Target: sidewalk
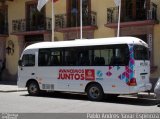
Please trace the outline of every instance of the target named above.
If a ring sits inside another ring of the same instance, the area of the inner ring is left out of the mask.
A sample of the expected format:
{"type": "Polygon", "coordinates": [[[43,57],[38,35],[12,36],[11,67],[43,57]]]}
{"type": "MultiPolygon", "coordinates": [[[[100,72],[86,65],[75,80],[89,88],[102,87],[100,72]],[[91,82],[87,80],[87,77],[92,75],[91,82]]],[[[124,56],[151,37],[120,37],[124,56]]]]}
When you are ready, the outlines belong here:
{"type": "Polygon", "coordinates": [[[7,83],[3,81],[0,81],[0,92],[14,92],[25,91],[28,89],[24,88],[18,88],[17,84],[15,83],[17,82],[7,82],[7,83]]]}

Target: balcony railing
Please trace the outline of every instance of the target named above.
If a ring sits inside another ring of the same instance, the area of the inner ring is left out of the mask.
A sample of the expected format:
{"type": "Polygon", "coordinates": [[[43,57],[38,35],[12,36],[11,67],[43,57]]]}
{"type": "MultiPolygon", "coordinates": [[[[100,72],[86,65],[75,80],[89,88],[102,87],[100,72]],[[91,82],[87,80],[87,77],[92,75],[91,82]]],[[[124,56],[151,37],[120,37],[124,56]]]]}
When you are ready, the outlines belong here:
{"type": "Polygon", "coordinates": [[[0,35],[8,35],[8,23],[6,22],[4,23],[1,24],[0,22],[0,35]]]}
{"type": "MultiPolygon", "coordinates": [[[[79,27],[80,25],[80,18],[79,18],[76,16],[72,16],[72,14],[69,18],[69,14],[67,17],[67,14],[59,14],[55,15],[55,29],[62,28],[75,27],[79,27]]],[[[90,12],[92,13],[85,15],[82,16],[83,20],[83,26],[97,26],[97,13],[92,11],[90,12]]]]}
{"type": "Polygon", "coordinates": [[[13,33],[22,32],[36,31],[43,30],[51,30],[52,28],[52,19],[50,18],[43,18],[41,19],[35,20],[29,19],[25,19],[13,20],[12,23],[12,31],[13,33]]]}
{"type": "MultiPolygon", "coordinates": [[[[150,20],[157,20],[157,5],[155,3],[151,2],[150,5],[150,9],[145,11],[144,13],[137,15],[137,17],[133,19],[126,17],[128,16],[123,16],[123,19],[121,19],[121,22],[137,21],[150,20]]],[[[118,9],[119,11],[118,7],[113,7],[111,8],[107,8],[107,24],[113,23],[117,23],[118,21],[118,9]]],[[[131,14],[130,16],[132,17],[131,14]]],[[[137,10],[138,12],[138,9],[137,10]]]]}

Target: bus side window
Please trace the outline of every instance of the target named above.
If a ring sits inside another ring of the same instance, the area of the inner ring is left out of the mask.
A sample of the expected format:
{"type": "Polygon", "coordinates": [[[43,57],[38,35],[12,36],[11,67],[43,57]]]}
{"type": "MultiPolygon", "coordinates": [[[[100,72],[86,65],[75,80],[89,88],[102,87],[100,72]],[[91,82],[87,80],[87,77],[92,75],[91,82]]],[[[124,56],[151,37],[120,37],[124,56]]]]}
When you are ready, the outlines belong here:
{"type": "Polygon", "coordinates": [[[79,53],[78,60],[78,65],[81,66],[89,66],[90,64],[89,55],[88,50],[84,50],[84,51],[79,53]]]}
{"type": "Polygon", "coordinates": [[[111,60],[112,61],[111,65],[118,65],[123,66],[128,65],[129,59],[129,51],[127,47],[125,46],[120,46],[122,47],[118,47],[114,49],[114,53],[115,51],[114,55],[111,60]]]}
{"type": "Polygon", "coordinates": [[[104,57],[95,57],[94,64],[96,66],[104,66],[105,65],[105,61],[104,57]]]}
{"type": "Polygon", "coordinates": [[[76,49],[74,48],[66,48],[65,51],[65,58],[64,56],[65,62],[65,66],[77,66],[76,62],[77,60],[77,56],[76,49]]]}
{"type": "Polygon", "coordinates": [[[61,51],[58,49],[53,49],[49,48],[47,49],[41,49],[39,50],[38,63],[39,66],[62,66],[62,59],[63,55],[62,57],[62,51],[61,51]]]}
{"type": "Polygon", "coordinates": [[[39,61],[38,65],[41,66],[48,66],[49,56],[46,52],[46,54],[42,53],[43,54],[39,54],[39,61]]]}
{"type": "Polygon", "coordinates": [[[23,54],[22,62],[22,66],[35,66],[35,55],[31,54],[25,54],[24,56],[23,54]]]}
{"type": "Polygon", "coordinates": [[[58,56],[54,55],[56,56],[51,56],[51,59],[50,66],[59,66],[60,64],[60,60],[59,62],[58,56]]]}

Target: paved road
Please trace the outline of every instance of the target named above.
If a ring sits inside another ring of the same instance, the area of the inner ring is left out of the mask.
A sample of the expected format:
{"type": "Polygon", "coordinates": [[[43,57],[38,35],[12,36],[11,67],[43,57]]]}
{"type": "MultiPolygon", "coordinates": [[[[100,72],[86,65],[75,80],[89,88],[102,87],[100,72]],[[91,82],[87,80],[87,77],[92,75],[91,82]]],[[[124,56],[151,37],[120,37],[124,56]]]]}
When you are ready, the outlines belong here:
{"type": "Polygon", "coordinates": [[[38,97],[29,96],[27,92],[26,91],[23,91],[19,92],[0,92],[0,112],[3,113],[9,112],[10,113],[93,113],[91,112],[99,113],[97,112],[106,113],[112,112],[117,113],[128,113],[135,112],[140,113],[138,112],[145,113],[154,113],[159,112],[160,114],[160,108],[156,106],[157,102],[157,101],[153,99],[140,99],[133,97],[122,96],[117,98],[116,100],[105,100],[101,102],[95,102],[89,101],[85,95],[70,94],[62,93],[46,93],[38,97]]]}

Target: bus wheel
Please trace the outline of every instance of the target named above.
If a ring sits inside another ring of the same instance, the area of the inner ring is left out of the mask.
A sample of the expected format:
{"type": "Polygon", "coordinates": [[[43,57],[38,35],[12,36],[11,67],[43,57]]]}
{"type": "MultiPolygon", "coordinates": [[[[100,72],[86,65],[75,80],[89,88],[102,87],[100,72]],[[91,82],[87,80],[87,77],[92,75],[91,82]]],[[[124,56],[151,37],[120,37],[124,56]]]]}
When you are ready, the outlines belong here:
{"type": "Polygon", "coordinates": [[[29,95],[34,96],[39,95],[40,91],[40,89],[38,83],[36,81],[32,81],[28,83],[30,84],[27,85],[27,88],[29,95]]]}
{"type": "Polygon", "coordinates": [[[92,84],[88,86],[86,92],[87,90],[87,95],[90,100],[95,101],[99,101],[103,99],[104,93],[102,87],[98,84],[92,84]]]}

